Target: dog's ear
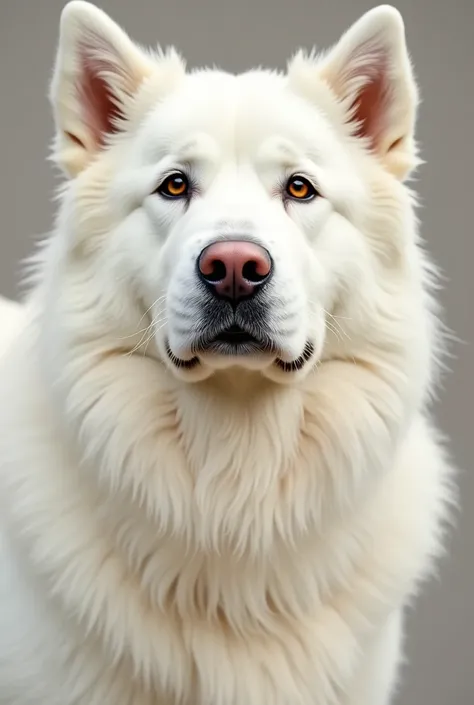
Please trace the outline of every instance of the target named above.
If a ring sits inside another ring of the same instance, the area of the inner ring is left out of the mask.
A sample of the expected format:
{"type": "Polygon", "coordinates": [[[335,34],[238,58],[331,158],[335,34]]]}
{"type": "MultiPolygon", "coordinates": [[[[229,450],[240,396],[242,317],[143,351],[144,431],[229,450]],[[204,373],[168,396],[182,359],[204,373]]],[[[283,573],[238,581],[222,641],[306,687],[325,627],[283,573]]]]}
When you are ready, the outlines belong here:
{"type": "Polygon", "coordinates": [[[56,137],[53,149],[53,158],[70,176],[74,176],[84,168],[97,151],[105,145],[110,137],[122,128],[130,102],[144,80],[152,71],[152,59],[143,51],[103,12],[90,3],[74,0],[64,7],[61,15],[59,44],[50,94],[56,125],[56,137]]]}
{"type": "MultiPolygon", "coordinates": [[[[414,135],[418,98],[416,86],[406,45],[404,25],[401,15],[395,8],[387,5],[374,8],[361,17],[326,55],[313,62],[314,70],[330,87],[344,107],[346,118],[356,136],[364,138],[369,147],[377,154],[388,170],[402,180],[418,163],[414,135]]],[[[290,72],[305,71],[308,78],[308,59],[300,53],[293,61],[290,72]]]]}

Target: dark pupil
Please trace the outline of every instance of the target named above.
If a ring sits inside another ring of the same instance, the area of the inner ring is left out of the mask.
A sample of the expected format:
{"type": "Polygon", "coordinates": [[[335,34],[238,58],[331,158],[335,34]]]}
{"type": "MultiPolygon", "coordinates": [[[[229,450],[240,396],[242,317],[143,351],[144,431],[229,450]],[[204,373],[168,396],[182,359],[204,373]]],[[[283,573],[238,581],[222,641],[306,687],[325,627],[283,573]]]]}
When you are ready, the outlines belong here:
{"type": "Polygon", "coordinates": [[[304,182],[300,181],[301,180],[297,180],[293,182],[293,188],[295,188],[295,190],[299,191],[303,190],[305,186],[304,182]]]}
{"type": "Polygon", "coordinates": [[[184,183],[183,179],[179,177],[174,177],[171,182],[171,185],[174,190],[179,190],[183,187],[184,183]]]}

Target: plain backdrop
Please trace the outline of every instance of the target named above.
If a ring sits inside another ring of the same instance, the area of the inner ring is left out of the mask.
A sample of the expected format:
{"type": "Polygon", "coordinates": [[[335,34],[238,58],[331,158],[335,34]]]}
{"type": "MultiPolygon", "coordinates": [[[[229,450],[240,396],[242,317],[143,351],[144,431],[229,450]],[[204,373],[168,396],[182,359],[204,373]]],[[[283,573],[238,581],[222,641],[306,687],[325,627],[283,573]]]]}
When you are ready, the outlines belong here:
{"type": "MultiPolygon", "coordinates": [[[[438,577],[423,594],[408,622],[408,661],[397,705],[474,705],[474,493],[473,355],[474,255],[472,216],[474,201],[474,79],[474,0],[400,0],[397,5],[405,17],[409,45],[423,97],[418,132],[425,162],[418,175],[423,234],[434,257],[447,276],[442,296],[448,324],[464,342],[455,346],[456,358],[451,361],[452,372],[446,379],[436,410],[440,425],[450,436],[453,454],[460,469],[462,511],[438,577]]],[[[16,297],[21,260],[30,253],[37,237],[51,228],[53,209],[52,198],[57,179],[46,159],[53,130],[46,94],[56,45],[58,22],[63,0],[0,0],[0,293],[16,297]]],[[[328,46],[361,14],[377,3],[362,0],[209,0],[97,0],[140,44],[176,44],[192,66],[217,63],[227,70],[240,71],[259,64],[281,67],[298,46],[328,46]]]]}

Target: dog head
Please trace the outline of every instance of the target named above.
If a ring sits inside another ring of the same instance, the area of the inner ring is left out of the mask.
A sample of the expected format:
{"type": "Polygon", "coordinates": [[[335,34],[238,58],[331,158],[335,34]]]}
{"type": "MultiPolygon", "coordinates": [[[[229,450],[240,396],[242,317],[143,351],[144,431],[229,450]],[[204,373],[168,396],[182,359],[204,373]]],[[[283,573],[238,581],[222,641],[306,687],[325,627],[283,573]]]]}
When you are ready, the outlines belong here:
{"type": "Polygon", "coordinates": [[[63,10],[58,54],[51,92],[57,128],[53,157],[69,177],[59,221],[64,238],[69,282],[74,281],[76,303],[91,316],[100,316],[100,332],[108,331],[110,339],[160,359],[175,375],[197,381],[229,367],[248,368],[281,383],[306,375],[323,357],[339,353],[349,337],[353,346],[376,326],[382,288],[404,266],[406,221],[413,216],[403,181],[416,163],[414,129],[417,98],[399,12],[387,6],[368,11],[326,55],[296,54],[284,75],[261,70],[235,76],[215,70],[187,71],[175,51],[149,53],[140,48],[104,13],[88,3],[72,1],[63,10]]]}

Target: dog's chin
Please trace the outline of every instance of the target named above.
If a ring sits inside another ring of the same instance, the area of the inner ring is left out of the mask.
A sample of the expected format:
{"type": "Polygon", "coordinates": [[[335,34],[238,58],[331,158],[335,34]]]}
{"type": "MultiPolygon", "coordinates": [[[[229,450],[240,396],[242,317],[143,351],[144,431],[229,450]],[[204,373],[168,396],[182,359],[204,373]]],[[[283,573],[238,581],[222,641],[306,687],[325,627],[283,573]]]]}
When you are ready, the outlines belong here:
{"type": "Polygon", "coordinates": [[[248,345],[222,345],[210,350],[202,351],[198,356],[200,363],[205,365],[214,370],[223,370],[231,368],[239,368],[251,371],[262,371],[273,363],[275,359],[275,354],[263,351],[248,345]]]}

